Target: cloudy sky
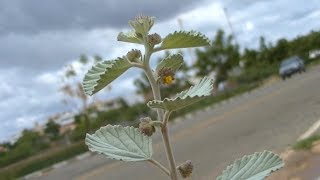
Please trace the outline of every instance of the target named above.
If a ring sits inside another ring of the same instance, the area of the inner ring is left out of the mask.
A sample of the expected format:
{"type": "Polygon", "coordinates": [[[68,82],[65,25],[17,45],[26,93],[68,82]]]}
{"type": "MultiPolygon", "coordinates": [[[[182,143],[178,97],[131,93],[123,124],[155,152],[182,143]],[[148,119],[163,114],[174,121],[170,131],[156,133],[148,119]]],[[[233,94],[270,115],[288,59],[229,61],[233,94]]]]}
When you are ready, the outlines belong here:
{"type": "MultiPolygon", "coordinates": [[[[223,12],[223,7],[226,7],[238,41],[242,47],[257,47],[259,36],[265,36],[268,41],[273,42],[281,37],[290,38],[307,33],[311,30],[320,30],[320,5],[318,0],[310,0],[306,1],[296,0],[200,0],[196,1],[190,0],[155,0],[151,1],[139,0],[70,0],[66,1],[58,0],[48,0],[44,1],[32,0],[1,0],[0,6],[0,141],[6,139],[24,128],[32,127],[36,121],[44,122],[48,116],[59,112],[77,109],[76,104],[67,106],[62,103],[63,96],[58,91],[65,65],[72,64],[78,67],[76,60],[82,53],[92,56],[98,53],[106,59],[110,59],[123,55],[134,46],[115,41],[119,31],[127,31],[129,27],[127,22],[135,16],[141,14],[151,15],[157,17],[157,23],[152,30],[163,36],[180,28],[176,19],[182,19],[184,30],[194,30],[201,31],[211,39],[218,28],[222,28],[226,31],[230,32],[226,19],[223,12]]],[[[123,89],[129,90],[133,93],[126,92],[125,96],[129,97],[133,94],[134,88],[132,81],[140,73],[133,70],[128,72],[124,76],[113,83],[111,92],[100,94],[100,98],[106,99],[124,94],[123,89]]],[[[77,68],[81,74],[81,69],[77,68]]],[[[79,75],[80,80],[83,75],[79,75]]]]}

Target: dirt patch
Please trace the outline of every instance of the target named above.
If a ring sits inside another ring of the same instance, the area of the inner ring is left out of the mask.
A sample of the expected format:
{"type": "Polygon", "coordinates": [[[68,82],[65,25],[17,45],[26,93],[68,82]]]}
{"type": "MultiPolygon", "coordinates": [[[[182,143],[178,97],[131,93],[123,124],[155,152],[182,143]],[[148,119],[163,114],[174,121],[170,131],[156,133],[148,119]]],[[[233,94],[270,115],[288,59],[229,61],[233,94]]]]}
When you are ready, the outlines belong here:
{"type": "Polygon", "coordinates": [[[320,173],[319,169],[320,165],[320,155],[318,154],[313,153],[310,151],[305,150],[301,151],[297,151],[289,150],[282,154],[281,155],[285,163],[284,167],[267,178],[269,180],[314,180],[320,177],[320,173]]]}

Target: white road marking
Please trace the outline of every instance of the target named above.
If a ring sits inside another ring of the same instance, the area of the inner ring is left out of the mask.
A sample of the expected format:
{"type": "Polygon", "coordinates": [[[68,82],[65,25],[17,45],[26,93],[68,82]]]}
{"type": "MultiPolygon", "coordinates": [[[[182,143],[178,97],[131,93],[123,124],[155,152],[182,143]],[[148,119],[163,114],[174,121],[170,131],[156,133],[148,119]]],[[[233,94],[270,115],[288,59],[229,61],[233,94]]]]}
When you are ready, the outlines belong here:
{"type": "Polygon", "coordinates": [[[317,130],[320,126],[320,120],[319,120],[313,124],[307,131],[298,138],[298,141],[305,139],[309,137],[317,131],[317,130]]]}
{"type": "Polygon", "coordinates": [[[56,164],[55,163],[52,167],[55,169],[60,168],[66,165],[67,165],[67,161],[64,161],[60,162],[56,164]]]}
{"type": "Polygon", "coordinates": [[[24,180],[28,179],[37,178],[41,176],[42,176],[43,173],[41,171],[37,171],[35,172],[23,177],[22,179],[26,179],[24,180]]]}

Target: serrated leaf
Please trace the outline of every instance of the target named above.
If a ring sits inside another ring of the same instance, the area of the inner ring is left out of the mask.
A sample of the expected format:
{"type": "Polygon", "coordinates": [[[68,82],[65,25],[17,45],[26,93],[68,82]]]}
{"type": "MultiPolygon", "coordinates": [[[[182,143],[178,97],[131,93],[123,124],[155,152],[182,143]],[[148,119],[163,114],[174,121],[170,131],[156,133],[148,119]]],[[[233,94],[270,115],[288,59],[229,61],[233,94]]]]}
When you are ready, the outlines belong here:
{"type": "Polygon", "coordinates": [[[167,68],[171,68],[173,72],[174,71],[175,71],[180,68],[183,63],[183,58],[181,54],[174,54],[170,55],[164,59],[160,61],[156,68],[157,73],[160,69],[161,69],[165,67],[167,68]]]}
{"type": "Polygon", "coordinates": [[[284,166],[284,163],[279,156],[273,153],[268,151],[263,151],[265,152],[259,152],[251,155],[245,156],[240,159],[236,160],[233,164],[227,167],[219,177],[217,177],[217,180],[262,180],[273,172],[279,169],[284,166]]]}
{"type": "Polygon", "coordinates": [[[115,126],[109,125],[101,128],[91,135],[87,133],[85,140],[86,145],[88,146],[90,151],[95,152],[106,155],[109,158],[126,161],[142,161],[151,159],[152,153],[152,140],[151,138],[140,133],[139,129],[132,127],[124,127],[117,125],[115,126]]]}
{"type": "Polygon", "coordinates": [[[87,72],[84,78],[83,83],[84,92],[89,95],[92,95],[102,89],[122,74],[132,66],[127,59],[123,57],[124,58],[119,58],[116,60],[108,61],[104,61],[93,66],[92,69],[87,72]]]}
{"type": "Polygon", "coordinates": [[[176,95],[176,97],[172,99],[170,98],[166,98],[162,101],[158,100],[148,101],[147,105],[152,108],[159,108],[164,109],[170,111],[175,111],[199,101],[212,94],[213,88],[213,83],[211,79],[207,77],[204,77],[199,83],[194,86],[191,87],[187,90],[180,93],[176,95]]]}
{"type": "Polygon", "coordinates": [[[185,48],[194,47],[209,46],[210,44],[209,39],[202,34],[198,32],[192,31],[186,32],[188,31],[178,31],[180,32],[175,31],[175,32],[168,35],[164,38],[160,47],[160,49],[168,49],[185,48]]]}
{"type": "Polygon", "coordinates": [[[139,44],[143,44],[143,42],[136,36],[135,32],[131,31],[126,33],[121,32],[118,34],[117,39],[119,41],[133,43],[139,44]]]}

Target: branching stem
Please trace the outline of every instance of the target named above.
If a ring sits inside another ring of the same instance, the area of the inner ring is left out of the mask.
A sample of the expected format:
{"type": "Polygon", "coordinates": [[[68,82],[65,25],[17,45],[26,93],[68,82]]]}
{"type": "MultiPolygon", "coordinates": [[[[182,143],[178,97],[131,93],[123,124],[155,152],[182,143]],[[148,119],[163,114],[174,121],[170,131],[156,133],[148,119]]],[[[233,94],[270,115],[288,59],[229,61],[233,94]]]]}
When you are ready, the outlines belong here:
{"type": "Polygon", "coordinates": [[[166,174],[170,177],[170,171],[165,167],[157,161],[153,159],[152,159],[148,160],[148,161],[160,169],[166,174]]]}
{"type": "Polygon", "coordinates": [[[178,179],[177,174],[176,168],[175,161],[171,146],[169,137],[168,130],[167,126],[163,126],[161,129],[163,141],[164,141],[164,145],[166,150],[167,158],[169,162],[169,164],[171,171],[171,178],[172,180],[176,180],[178,179]]]}
{"type": "MultiPolygon", "coordinates": [[[[162,121],[163,122],[163,126],[161,127],[161,131],[165,149],[166,151],[168,161],[170,168],[170,174],[171,180],[176,180],[178,179],[175,162],[174,156],[171,147],[170,142],[167,125],[167,122],[169,118],[170,114],[168,111],[164,117],[164,111],[161,109],[157,109],[158,121],[162,121]]],[[[150,83],[152,89],[153,95],[155,100],[161,100],[160,88],[158,84],[150,67],[149,61],[153,50],[146,42],[145,44],[145,55],[143,60],[144,66],[144,71],[150,83]]]]}
{"type": "Polygon", "coordinates": [[[170,115],[171,115],[171,111],[166,111],[164,115],[163,123],[163,127],[164,125],[166,128],[170,115]]]}
{"type": "Polygon", "coordinates": [[[154,126],[163,127],[163,122],[161,121],[152,121],[150,124],[154,126]]]}

